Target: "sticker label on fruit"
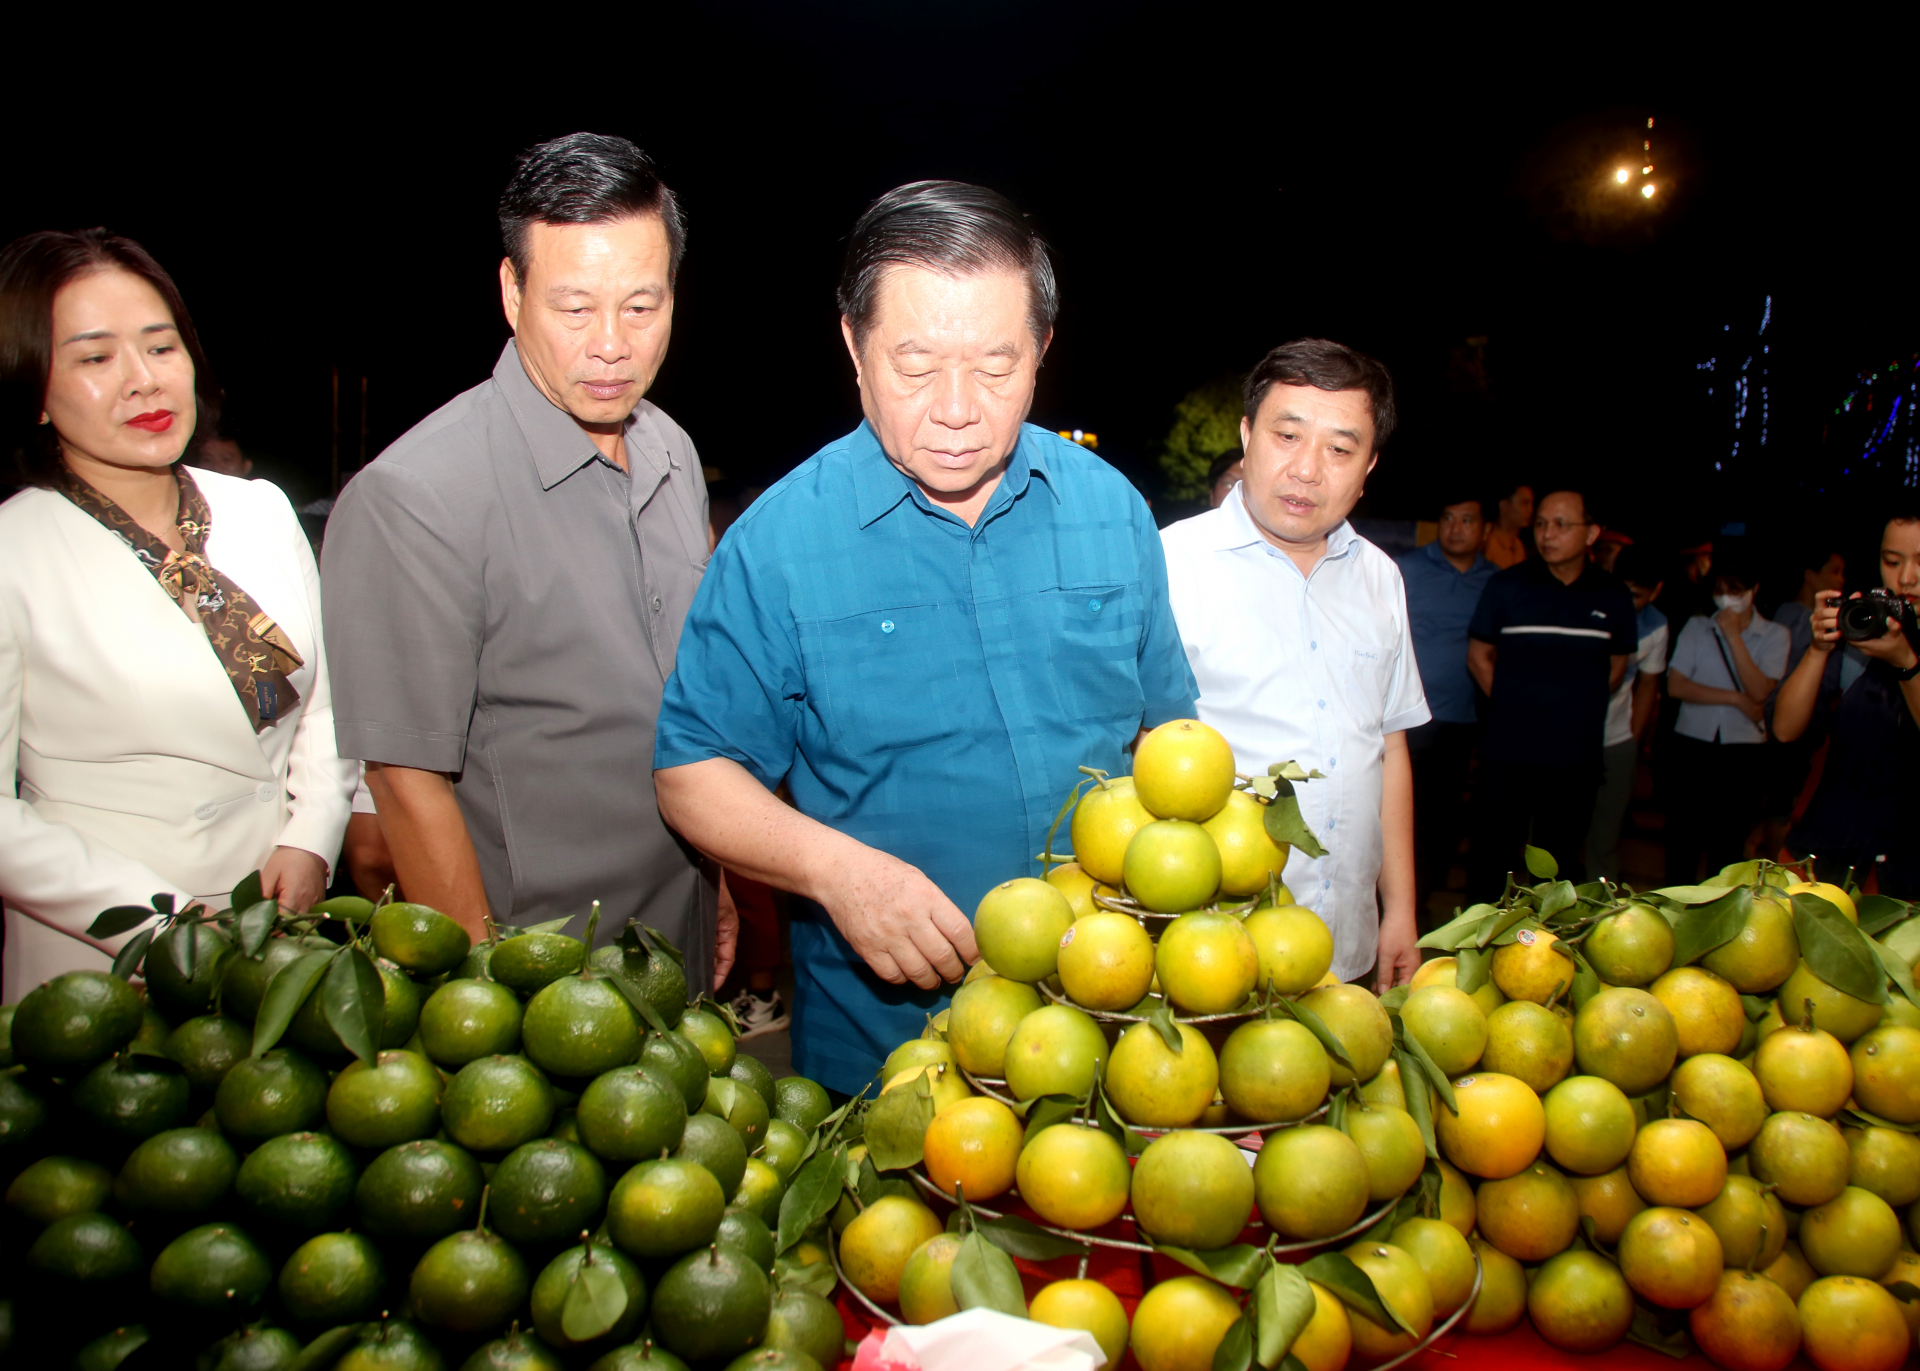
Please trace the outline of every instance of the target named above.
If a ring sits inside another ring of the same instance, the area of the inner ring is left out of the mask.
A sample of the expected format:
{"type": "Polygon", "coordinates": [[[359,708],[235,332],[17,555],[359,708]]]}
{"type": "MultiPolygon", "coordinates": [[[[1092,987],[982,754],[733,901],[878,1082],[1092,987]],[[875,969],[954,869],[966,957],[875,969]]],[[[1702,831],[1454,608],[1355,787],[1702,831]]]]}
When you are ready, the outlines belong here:
{"type": "Polygon", "coordinates": [[[1073,942],[1075,934],[1075,926],[1070,926],[1061,937],[1059,945],[1061,949],[1065,949],[1073,942]]]}
{"type": "Polygon", "coordinates": [[[1535,931],[1530,929],[1522,929],[1515,936],[1516,942],[1529,947],[1533,946],[1537,940],[1535,931]]]}

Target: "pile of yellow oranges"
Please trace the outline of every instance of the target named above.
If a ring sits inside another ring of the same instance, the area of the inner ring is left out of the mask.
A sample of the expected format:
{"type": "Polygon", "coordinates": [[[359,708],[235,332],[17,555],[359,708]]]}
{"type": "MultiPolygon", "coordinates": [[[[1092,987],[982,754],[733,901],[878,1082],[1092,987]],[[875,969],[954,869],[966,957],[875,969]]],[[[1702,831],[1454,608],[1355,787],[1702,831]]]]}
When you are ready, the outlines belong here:
{"type": "Polygon", "coordinates": [[[1061,1279],[1032,1294],[1029,1317],[1091,1331],[1116,1361],[1129,1346],[1142,1371],[1206,1371],[1244,1342],[1260,1311],[1234,1279],[1263,1244],[1285,1261],[1339,1251],[1362,1280],[1314,1281],[1284,1348],[1312,1371],[1375,1363],[1407,1351],[1450,1318],[1463,1333],[1500,1334],[1527,1319],[1551,1345],[1597,1353],[1631,1336],[1743,1371],[1786,1368],[1801,1353],[1824,1371],[1901,1367],[1920,1323],[1920,1009],[1908,998],[1920,924],[1877,900],[1869,938],[1851,893],[1764,865],[1729,870],[1704,889],[1642,897],[1596,886],[1554,895],[1546,882],[1486,913],[1501,935],[1425,963],[1411,986],[1381,996],[1331,980],[1332,936],[1278,884],[1287,855],[1217,732],[1182,720],[1143,739],[1132,778],[1098,781],[1072,813],[1073,863],[994,888],[975,915],[983,960],[924,1036],[901,1045],[883,1069],[884,1088],[931,1094],[915,1187],[835,1219],[847,1279],[916,1323],[960,1307],[949,1272],[959,1241],[933,1212],[934,1192],[983,1205],[1017,1198],[1043,1228],[1174,1249],[1183,1273],[1151,1286],[1132,1315],[1097,1281],[1061,1279]],[[1734,937],[1688,956],[1690,906],[1740,887],[1743,916],[1734,937]],[[1879,957],[1878,998],[1848,992],[1817,974],[1841,948],[1879,957]]]}

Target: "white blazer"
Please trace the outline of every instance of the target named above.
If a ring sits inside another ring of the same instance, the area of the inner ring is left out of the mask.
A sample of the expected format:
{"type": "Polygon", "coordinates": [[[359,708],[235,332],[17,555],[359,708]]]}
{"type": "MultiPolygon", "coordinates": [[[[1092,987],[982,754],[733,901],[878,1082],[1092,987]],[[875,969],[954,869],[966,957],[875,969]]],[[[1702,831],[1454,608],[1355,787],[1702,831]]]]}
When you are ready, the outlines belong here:
{"type": "Polygon", "coordinates": [[[120,938],[97,944],[83,930],[108,906],[146,904],[158,892],[224,909],[231,888],[281,845],[313,851],[332,867],[340,848],[358,775],[355,763],[338,758],[321,631],[320,581],[311,548],[285,495],[273,484],[193,471],[214,519],[206,555],[287,632],[305,664],[289,678],[301,704],[258,735],[200,625],[189,620],[122,538],[54,491],[28,488],[0,505],[0,778],[0,898],[6,906],[2,1002],[11,1003],[52,975],[74,969],[107,967],[120,938]]]}

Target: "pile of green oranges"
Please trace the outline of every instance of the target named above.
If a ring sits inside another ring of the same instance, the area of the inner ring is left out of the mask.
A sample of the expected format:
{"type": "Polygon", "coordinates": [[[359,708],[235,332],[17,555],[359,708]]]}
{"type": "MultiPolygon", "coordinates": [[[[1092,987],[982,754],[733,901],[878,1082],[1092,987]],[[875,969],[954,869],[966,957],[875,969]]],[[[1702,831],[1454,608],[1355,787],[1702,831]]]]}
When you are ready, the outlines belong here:
{"type": "MultiPolygon", "coordinates": [[[[1185,720],[1146,737],[1132,779],[1094,786],[1073,812],[1074,864],[994,888],[975,915],[983,960],[924,1036],[900,1045],[883,1070],[884,1091],[918,1089],[932,1096],[916,1181],[844,1226],[839,1251],[848,1282],[915,1323],[957,1308],[950,1272],[955,1242],[932,1191],[983,1205],[1013,1201],[1052,1232],[1129,1239],[1215,1258],[1216,1275],[1239,1244],[1345,1254],[1396,1319],[1315,1281],[1315,1310],[1289,1349],[1309,1371],[1334,1371],[1395,1356],[1451,1315],[1466,1334],[1499,1334],[1527,1320],[1551,1345],[1598,1353],[1631,1336],[1741,1371],[1780,1371],[1802,1355],[1824,1371],[1901,1367],[1920,1327],[1920,1010],[1909,998],[1920,920],[1876,915],[1879,998],[1850,994],[1814,972],[1837,953],[1802,946],[1860,918],[1851,893],[1752,862],[1670,899],[1582,886],[1583,919],[1489,912],[1507,932],[1473,949],[1484,974],[1468,975],[1466,954],[1429,959],[1411,984],[1382,996],[1328,978],[1333,946],[1324,924],[1277,885],[1287,850],[1271,841],[1218,733],[1185,720]],[[1751,901],[1735,936],[1685,958],[1690,903],[1742,885],[1751,901]]],[[[1091,1331],[1115,1360],[1129,1348],[1143,1371],[1206,1371],[1256,1302],[1230,1282],[1187,1271],[1148,1289],[1131,1318],[1105,1286],[1076,1277],[1033,1292],[1029,1317],[1091,1331]]]]}
{"type": "Polygon", "coordinates": [[[737,1044],[724,1010],[689,1002],[687,980],[672,949],[634,934],[599,949],[549,928],[471,944],[452,920],[416,905],[386,904],[349,929],[379,980],[378,1049],[358,1059],[336,1031],[335,977],[322,974],[294,1008],[298,967],[345,955],[307,922],[270,936],[251,957],[233,942],[234,921],[174,924],[147,951],[144,988],[103,972],[67,972],[0,1010],[0,1335],[23,1366],[194,1365],[228,1371],[588,1367],[601,1371],[680,1371],[742,1357],[758,1371],[813,1371],[841,1360],[844,1337],[821,1233],[775,1252],[783,1195],[832,1109],[822,1087],[796,1076],[777,1081],[737,1044]],[[171,944],[196,939],[188,975],[171,944]]]}

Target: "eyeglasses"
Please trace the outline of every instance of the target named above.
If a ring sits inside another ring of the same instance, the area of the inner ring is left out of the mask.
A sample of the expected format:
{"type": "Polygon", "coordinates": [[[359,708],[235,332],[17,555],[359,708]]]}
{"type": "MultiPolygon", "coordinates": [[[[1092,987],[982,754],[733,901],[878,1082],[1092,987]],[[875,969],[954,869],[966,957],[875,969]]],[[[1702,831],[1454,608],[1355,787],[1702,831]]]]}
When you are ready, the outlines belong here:
{"type": "Polygon", "coordinates": [[[1562,518],[1552,520],[1538,519],[1534,521],[1533,527],[1536,533],[1542,533],[1550,531],[1564,533],[1572,529],[1587,527],[1590,521],[1583,520],[1571,521],[1562,518]]]}

